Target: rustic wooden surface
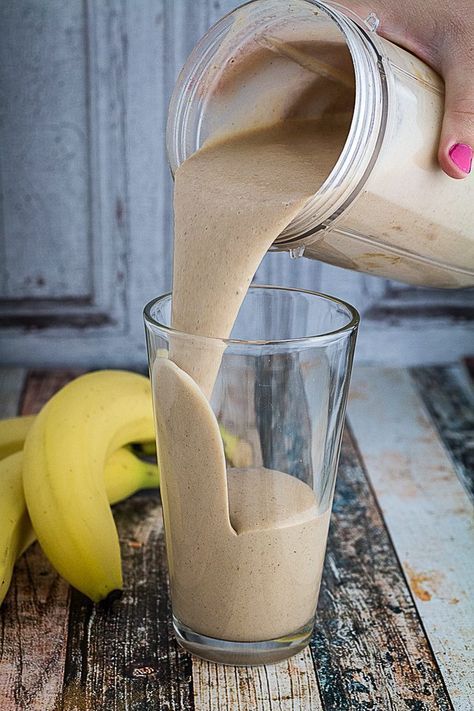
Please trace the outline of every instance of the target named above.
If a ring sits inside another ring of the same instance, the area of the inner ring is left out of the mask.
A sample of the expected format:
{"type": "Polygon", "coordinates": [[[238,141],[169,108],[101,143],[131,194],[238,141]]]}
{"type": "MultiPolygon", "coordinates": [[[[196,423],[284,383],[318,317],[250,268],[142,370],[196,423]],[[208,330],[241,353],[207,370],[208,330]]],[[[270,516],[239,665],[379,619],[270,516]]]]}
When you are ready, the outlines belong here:
{"type": "MultiPolygon", "coordinates": [[[[68,586],[49,564],[36,542],[20,560],[17,565],[10,590],[1,609],[0,664],[0,708],[36,711],[52,708],[61,691],[65,656],[65,640],[67,636],[70,591],[68,586]]],[[[35,414],[53,393],[78,374],[73,371],[20,373],[16,371],[16,381],[23,386],[21,392],[17,384],[17,412],[8,414],[35,414]]]]}
{"type": "Polygon", "coordinates": [[[357,449],[350,429],[346,428],[337,481],[324,575],[318,610],[318,620],[312,644],[322,695],[327,709],[365,708],[386,709],[435,708],[443,711],[451,707],[433,655],[419,619],[394,549],[364,472],[362,459],[357,449]]]}
{"type": "MultiPolygon", "coordinates": [[[[192,658],[175,644],[171,626],[161,508],[157,492],[142,492],[114,508],[121,541],[126,589],[123,598],[108,610],[96,607],[55,575],[36,543],[20,561],[0,615],[0,711],[143,711],[147,710],[180,711],[385,711],[468,711],[474,698],[471,650],[468,576],[473,569],[472,544],[465,522],[472,511],[467,491],[472,491],[471,413],[467,378],[459,366],[408,371],[358,368],[354,375],[348,426],[344,437],[316,627],[310,647],[289,661],[266,667],[225,667],[192,658]]],[[[78,371],[36,371],[0,370],[0,416],[36,412],[43,402],[78,371]]]]}
{"type": "Polygon", "coordinates": [[[474,626],[474,577],[472,504],[456,473],[450,458],[408,373],[400,370],[360,368],[354,373],[352,394],[348,409],[350,421],[373,488],[414,599],[418,612],[435,654],[451,699],[458,709],[470,709],[474,699],[473,656],[474,626]]]}

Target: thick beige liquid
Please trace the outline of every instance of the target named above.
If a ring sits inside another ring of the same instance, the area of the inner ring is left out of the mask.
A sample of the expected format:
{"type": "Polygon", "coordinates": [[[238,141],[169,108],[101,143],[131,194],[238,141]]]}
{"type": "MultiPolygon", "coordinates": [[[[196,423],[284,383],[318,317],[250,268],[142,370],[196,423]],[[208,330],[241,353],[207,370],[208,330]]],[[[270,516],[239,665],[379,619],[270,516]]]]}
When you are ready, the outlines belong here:
{"type": "MultiPolygon", "coordinates": [[[[326,543],[330,511],[320,513],[314,492],[307,484],[285,473],[261,468],[227,471],[219,426],[208,402],[219,367],[223,350],[197,338],[182,340],[177,336],[171,340],[170,360],[158,358],[154,367],[155,397],[165,522],[174,614],[196,632],[218,638],[239,641],[255,641],[275,638],[295,632],[311,620],[315,612],[326,543]]],[[[223,138],[202,148],[183,164],[176,174],[173,327],[190,334],[227,338],[254,273],[272,242],[327,176],[341,149],[342,129],[312,122],[288,121],[275,126],[223,138]]]]}
{"type": "Polygon", "coordinates": [[[265,469],[231,469],[227,474],[221,438],[214,414],[202,392],[190,377],[169,360],[158,359],[155,366],[155,380],[157,384],[157,432],[159,444],[167,548],[174,615],[196,632],[212,637],[237,641],[254,641],[271,639],[295,632],[311,620],[315,611],[323,562],[330,511],[318,514],[318,503],[312,490],[308,485],[284,473],[265,469]]]}
{"type": "MultiPolygon", "coordinates": [[[[204,147],[183,163],[177,171],[175,186],[175,228],[173,294],[173,326],[182,332],[219,338],[227,338],[252,279],[263,257],[277,236],[299,211],[327,176],[337,160],[347,131],[347,127],[323,122],[289,120],[273,126],[225,137],[204,147]]],[[[220,360],[216,352],[213,357],[208,348],[197,342],[193,348],[175,341],[171,353],[172,359],[194,379],[209,397],[215,379],[220,360]]]]}

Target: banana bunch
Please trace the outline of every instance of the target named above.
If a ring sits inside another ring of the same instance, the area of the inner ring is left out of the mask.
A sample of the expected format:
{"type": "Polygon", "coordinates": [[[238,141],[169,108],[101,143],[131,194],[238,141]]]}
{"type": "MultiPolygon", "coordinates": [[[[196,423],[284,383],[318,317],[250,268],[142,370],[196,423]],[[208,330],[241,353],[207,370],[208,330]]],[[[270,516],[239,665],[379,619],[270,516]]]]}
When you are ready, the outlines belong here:
{"type": "MultiPolygon", "coordinates": [[[[48,401],[37,416],[12,418],[0,422],[0,606],[9,587],[15,562],[36,538],[55,569],[72,585],[96,602],[112,597],[123,587],[119,541],[110,506],[140,489],[160,486],[158,467],[139,458],[128,448],[131,443],[138,444],[143,454],[156,454],[150,386],[148,378],[125,371],[99,371],[82,376],[65,386],[48,401]]],[[[251,463],[253,453],[249,444],[221,428],[227,461],[234,466],[245,466],[251,463]]]]}
{"type": "Polygon", "coordinates": [[[8,589],[15,561],[37,537],[49,560],[65,579],[96,602],[122,588],[121,562],[118,535],[109,506],[142,488],[159,486],[158,468],[139,459],[125,446],[133,442],[150,442],[154,437],[150,385],[145,377],[123,371],[100,371],[77,378],[53,396],[36,417],[11,418],[0,423],[0,605],[8,589]]]}

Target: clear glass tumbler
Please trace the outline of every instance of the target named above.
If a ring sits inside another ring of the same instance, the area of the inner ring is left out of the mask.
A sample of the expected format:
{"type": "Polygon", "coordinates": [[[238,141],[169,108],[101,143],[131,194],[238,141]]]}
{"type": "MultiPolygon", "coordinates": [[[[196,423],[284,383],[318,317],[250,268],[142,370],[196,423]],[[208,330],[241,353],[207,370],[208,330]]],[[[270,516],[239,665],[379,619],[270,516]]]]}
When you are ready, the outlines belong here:
{"type": "Polygon", "coordinates": [[[208,660],[232,664],[258,664],[275,662],[297,653],[308,644],[313,628],[325,551],[348,390],[359,317],[354,308],[338,299],[308,291],[265,286],[250,287],[229,339],[206,338],[179,332],[171,327],[171,294],[160,297],[147,304],[144,312],[155,413],[167,551],[175,633],[182,647],[208,660]],[[206,393],[175,363],[184,356],[189,370],[208,374],[206,393]]]}

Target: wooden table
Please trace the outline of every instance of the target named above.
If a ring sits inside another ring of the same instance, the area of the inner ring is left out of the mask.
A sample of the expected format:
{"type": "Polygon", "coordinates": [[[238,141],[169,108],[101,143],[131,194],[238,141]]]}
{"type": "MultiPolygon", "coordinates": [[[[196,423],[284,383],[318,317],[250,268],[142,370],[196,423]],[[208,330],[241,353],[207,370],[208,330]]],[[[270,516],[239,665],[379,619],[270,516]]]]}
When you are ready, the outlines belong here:
{"type": "MultiPolygon", "coordinates": [[[[315,633],[310,648],[285,663],[259,668],[225,667],[193,659],[176,645],[171,627],[161,510],[158,494],[140,494],[114,508],[123,550],[125,592],[121,601],[108,611],[96,607],[72,589],[53,571],[36,543],[19,562],[10,591],[1,611],[0,710],[172,710],[225,711],[368,710],[433,711],[473,709],[474,691],[472,649],[474,612],[472,608],[473,574],[472,504],[474,459],[473,412],[468,375],[460,365],[403,370],[360,367],[354,373],[315,633]]],[[[37,412],[42,403],[77,372],[0,370],[1,416],[37,412]]]]}

